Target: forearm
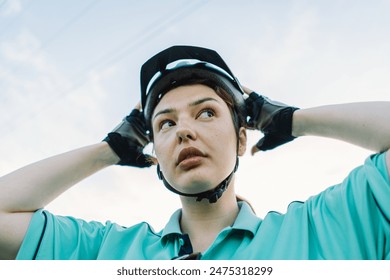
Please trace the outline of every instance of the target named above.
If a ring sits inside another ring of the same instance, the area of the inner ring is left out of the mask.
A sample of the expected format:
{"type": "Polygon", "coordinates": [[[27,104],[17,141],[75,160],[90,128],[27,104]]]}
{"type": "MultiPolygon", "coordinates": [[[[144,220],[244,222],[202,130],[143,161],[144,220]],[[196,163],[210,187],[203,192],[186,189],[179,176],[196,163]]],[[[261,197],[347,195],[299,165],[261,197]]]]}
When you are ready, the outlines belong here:
{"type": "Polygon", "coordinates": [[[363,103],[355,103],[323,106],[314,108],[297,110],[294,114],[293,119],[292,133],[295,137],[308,135],[328,137],[341,140],[365,148],[378,152],[390,149],[390,102],[365,102],[363,103]]]}
{"type": "Polygon", "coordinates": [[[52,157],[32,164],[17,170],[0,178],[0,211],[9,213],[12,212],[31,212],[43,207],[69,188],[78,182],[107,166],[117,163],[119,159],[106,142],[102,142],[52,157]]]}

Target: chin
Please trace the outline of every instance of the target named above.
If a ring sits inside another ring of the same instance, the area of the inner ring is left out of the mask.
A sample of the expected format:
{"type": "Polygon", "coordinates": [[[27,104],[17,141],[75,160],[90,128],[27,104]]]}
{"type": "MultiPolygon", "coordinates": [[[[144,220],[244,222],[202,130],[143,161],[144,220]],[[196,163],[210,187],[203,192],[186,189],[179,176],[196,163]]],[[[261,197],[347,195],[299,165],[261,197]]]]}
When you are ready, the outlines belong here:
{"type": "Polygon", "coordinates": [[[217,182],[215,185],[209,181],[195,180],[188,183],[186,183],[178,184],[174,187],[181,192],[192,194],[207,191],[214,188],[217,185],[217,182]]]}
{"type": "Polygon", "coordinates": [[[190,172],[183,175],[173,180],[171,185],[175,188],[181,192],[186,193],[193,194],[202,192],[210,190],[216,187],[223,179],[218,180],[215,175],[210,177],[210,172],[206,175],[199,172],[190,172]]]}
{"type": "Polygon", "coordinates": [[[181,192],[186,193],[193,194],[202,192],[210,190],[214,188],[229,175],[223,176],[219,170],[218,176],[216,172],[211,171],[210,168],[198,168],[186,172],[181,174],[176,177],[176,180],[172,180],[172,182],[168,181],[174,188],[181,192]]]}

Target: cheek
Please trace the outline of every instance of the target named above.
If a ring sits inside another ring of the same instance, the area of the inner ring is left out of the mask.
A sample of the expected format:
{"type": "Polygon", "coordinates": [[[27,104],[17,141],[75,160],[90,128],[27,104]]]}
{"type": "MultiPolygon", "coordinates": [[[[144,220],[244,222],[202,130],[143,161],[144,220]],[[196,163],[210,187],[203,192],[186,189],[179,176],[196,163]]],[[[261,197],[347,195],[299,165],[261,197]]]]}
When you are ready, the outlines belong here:
{"type": "Polygon", "coordinates": [[[163,145],[158,141],[154,141],[153,148],[154,148],[154,152],[158,160],[163,156],[163,145]]]}
{"type": "Polygon", "coordinates": [[[168,160],[169,159],[171,154],[172,154],[171,147],[169,140],[167,137],[157,137],[159,136],[155,137],[153,145],[154,151],[155,154],[160,165],[163,164],[163,163],[168,156],[168,160]]]}
{"type": "Polygon", "coordinates": [[[213,145],[215,150],[221,151],[221,153],[227,156],[230,156],[231,154],[236,152],[237,144],[237,139],[236,134],[234,128],[230,128],[229,124],[225,124],[227,125],[223,126],[224,129],[216,130],[212,131],[212,133],[209,133],[210,141],[213,145]]]}

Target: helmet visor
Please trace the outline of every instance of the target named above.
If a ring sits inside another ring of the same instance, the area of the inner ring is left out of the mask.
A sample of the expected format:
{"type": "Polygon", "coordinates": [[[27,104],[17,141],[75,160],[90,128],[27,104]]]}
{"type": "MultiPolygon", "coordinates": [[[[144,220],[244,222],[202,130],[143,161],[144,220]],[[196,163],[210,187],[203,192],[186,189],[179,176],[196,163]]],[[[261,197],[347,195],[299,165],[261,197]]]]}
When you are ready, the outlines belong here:
{"type": "Polygon", "coordinates": [[[142,108],[145,108],[147,103],[148,95],[154,84],[166,75],[180,68],[201,68],[221,75],[228,79],[236,89],[242,93],[243,92],[239,83],[229,68],[216,51],[204,48],[191,46],[173,46],[157,54],[144,63],[141,69],[141,73],[140,77],[141,81],[141,98],[142,108]]]}

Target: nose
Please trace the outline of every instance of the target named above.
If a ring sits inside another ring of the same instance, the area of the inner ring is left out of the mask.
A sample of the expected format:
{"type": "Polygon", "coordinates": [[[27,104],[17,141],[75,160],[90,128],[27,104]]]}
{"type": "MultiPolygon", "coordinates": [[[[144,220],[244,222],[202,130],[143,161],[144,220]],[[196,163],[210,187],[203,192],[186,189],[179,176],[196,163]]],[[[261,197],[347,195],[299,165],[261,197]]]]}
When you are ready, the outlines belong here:
{"type": "Polygon", "coordinates": [[[196,134],[194,130],[187,124],[181,124],[177,126],[176,134],[179,142],[179,143],[190,140],[195,140],[196,138],[196,134]]]}

